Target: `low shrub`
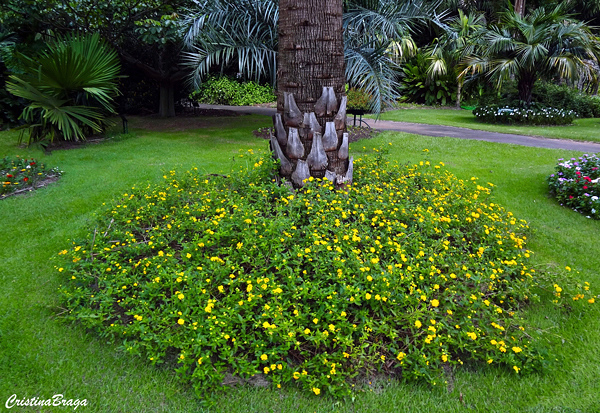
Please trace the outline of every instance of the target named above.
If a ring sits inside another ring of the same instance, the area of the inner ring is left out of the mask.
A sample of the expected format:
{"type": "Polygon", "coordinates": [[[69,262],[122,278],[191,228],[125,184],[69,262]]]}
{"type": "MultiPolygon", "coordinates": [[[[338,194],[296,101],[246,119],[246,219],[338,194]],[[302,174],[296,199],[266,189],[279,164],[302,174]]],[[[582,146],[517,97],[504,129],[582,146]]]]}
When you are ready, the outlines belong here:
{"type": "Polygon", "coordinates": [[[431,80],[428,72],[429,64],[426,58],[423,54],[419,54],[402,65],[402,69],[399,74],[400,80],[399,87],[399,91],[402,96],[401,101],[429,105],[447,105],[454,104],[456,99],[457,87],[455,76],[448,74],[431,80]]]}
{"type": "Polygon", "coordinates": [[[360,89],[354,88],[348,88],[346,94],[348,99],[347,108],[348,112],[359,112],[367,113],[371,110],[372,100],[372,96],[366,92],[360,89]]]}
{"type": "Polygon", "coordinates": [[[17,157],[13,158],[6,157],[0,160],[0,180],[2,184],[0,188],[0,199],[4,198],[19,191],[24,191],[29,189],[33,189],[38,186],[44,181],[57,178],[63,173],[57,167],[49,169],[43,164],[34,159],[29,159],[17,157]]]}
{"type": "Polygon", "coordinates": [[[276,97],[271,86],[263,85],[252,81],[242,82],[226,77],[217,77],[211,76],[201,85],[199,89],[193,92],[190,96],[191,99],[201,103],[210,104],[218,104],[238,106],[255,105],[255,104],[268,103],[276,101],[276,97]]]}
{"type": "Polygon", "coordinates": [[[566,85],[558,85],[553,83],[543,82],[537,82],[533,92],[533,99],[539,104],[545,106],[559,107],[565,110],[570,110],[577,113],[578,117],[585,118],[600,117],[600,97],[586,94],[581,92],[577,89],[566,85]]]}
{"type": "Polygon", "coordinates": [[[572,124],[577,115],[576,113],[570,110],[551,108],[542,108],[534,106],[528,108],[493,105],[481,106],[473,110],[473,113],[478,120],[485,123],[515,124],[538,125],[567,125],[572,124]]]}
{"type": "Polygon", "coordinates": [[[555,172],[549,176],[548,180],[551,193],[555,196],[560,204],[573,209],[591,218],[600,219],[600,158],[595,154],[590,155],[586,154],[578,158],[572,158],[569,160],[560,159],[555,169],[555,172]]]}
{"type": "MultiPolygon", "coordinates": [[[[529,264],[530,251],[526,249],[527,224],[487,199],[492,185],[460,180],[439,166],[425,161],[403,166],[389,162],[380,153],[355,160],[355,184],[347,191],[334,191],[329,182],[310,179],[302,191],[292,192],[275,182],[276,165],[270,157],[241,161],[250,166],[228,176],[201,176],[196,169],[182,175],[170,170],[161,184],[132,188],[99,215],[87,238],[75,241],[70,249],[61,251],[57,269],[65,277],[62,292],[69,319],[92,329],[109,343],[118,342],[130,353],[144,357],[153,364],[176,359],[178,374],[204,396],[226,381],[232,383],[259,376],[278,386],[291,382],[316,395],[327,393],[338,396],[348,394],[358,379],[381,371],[393,377],[444,383],[444,367],[463,364],[464,360],[478,360],[482,366],[499,365],[519,374],[538,369],[546,364],[545,348],[537,330],[524,324],[518,313],[522,303],[537,299],[535,288],[546,279],[529,264]]],[[[557,301],[565,297],[575,305],[564,286],[550,280],[548,287],[557,301]]],[[[589,291],[577,292],[577,302],[589,297],[589,291]]]]}

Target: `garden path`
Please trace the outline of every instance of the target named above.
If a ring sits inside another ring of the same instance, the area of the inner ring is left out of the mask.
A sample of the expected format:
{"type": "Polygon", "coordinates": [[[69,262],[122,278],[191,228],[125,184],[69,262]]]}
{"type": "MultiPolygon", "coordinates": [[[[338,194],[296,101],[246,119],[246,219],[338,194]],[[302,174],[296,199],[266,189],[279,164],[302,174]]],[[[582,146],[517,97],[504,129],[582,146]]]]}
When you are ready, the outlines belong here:
{"type": "MultiPolygon", "coordinates": [[[[371,127],[381,130],[389,130],[429,136],[458,138],[511,144],[534,147],[569,150],[587,153],[600,153],[600,143],[548,138],[536,136],[530,136],[483,131],[451,126],[433,125],[414,123],[367,119],[363,118],[363,123],[367,123],[371,127]]],[[[271,116],[277,112],[275,108],[255,106],[241,106],[209,105],[201,104],[200,109],[211,109],[228,110],[241,113],[271,116]]],[[[348,118],[350,124],[352,118],[348,118]]]]}

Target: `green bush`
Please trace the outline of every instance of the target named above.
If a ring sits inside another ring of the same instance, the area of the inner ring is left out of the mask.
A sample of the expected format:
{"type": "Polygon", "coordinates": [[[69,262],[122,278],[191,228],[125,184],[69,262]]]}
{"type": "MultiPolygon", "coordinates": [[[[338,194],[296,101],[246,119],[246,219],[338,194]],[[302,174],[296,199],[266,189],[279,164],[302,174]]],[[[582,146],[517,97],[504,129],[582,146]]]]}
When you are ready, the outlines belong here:
{"type": "Polygon", "coordinates": [[[591,155],[585,154],[578,158],[572,158],[569,160],[560,159],[554,173],[549,176],[548,181],[551,193],[556,197],[560,204],[573,209],[591,218],[600,219],[600,158],[594,154],[591,155]]]}
{"type": "Polygon", "coordinates": [[[578,117],[585,118],[600,117],[600,97],[586,94],[572,87],[565,85],[557,85],[552,83],[542,82],[537,82],[533,94],[533,98],[536,103],[542,106],[555,107],[576,112],[578,117]]]}
{"type": "Polygon", "coordinates": [[[493,105],[481,106],[473,110],[473,113],[478,120],[485,123],[514,124],[539,125],[567,125],[572,124],[577,114],[571,110],[567,110],[551,108],[542,108],[533,106],[528,108],[493,105]]]}
{"type": "Polygon", "coordinates": [[[428,68],[428,64],[426,58],[421,54],[418,55],[404,64],[400,73],[400,82],[399,91],[402,96],[402,101],[406,102],[429,105],[446,105],[453,104],[456,99],[456,94],[457,86],[455,78],[450,74],[431,80],[427,72],[428,68]]]}
{"type": "MultiPolygon", "coordinates": [[[[347,395],[359,378],[379,371],[394,377],[444,384],[443,367],[462,364],[467,359],[480,361],[481,366],[498,365],[520,374],[545,366],[544,343],[537,339],[539,332],[526,326],[518,314],[523,302],[538,299],[534,288],[546,279],[529,264],[530,251],[526,249],[527,224],[487,199],[492,185],[459,180],[440,166],[425,162],[403,166],[389,163],[380,153],[355,160],[355,182],[349,191],[334,191],[329,182],[311,179],[302,191],[292,192],[275,182],[276,165],[270,157],[243,162],[251,166],[227,177],[200,175],[196,169],[181,176],[171,170],[162,184],[131,189],[100,214],[86,239],[75,241],[71,249],[62,251],[56,269],[65,276],[62,291],[69,319],[95,330],[105,341],[121,343],[124,349],[155,364],[174,359],[178,362],[177,372],[203,396],[220,387],[225,377],[246,379],[259,374],[277,386],[291,382],[314,394],[347,395]]],[[[555,299],[574,303],[558,283],[550,284],[555,299]]],[[[578,299],[591,293],[577,291],[578,299]]]]}
{"type": "Polygon", "coordinates": [[[349,88],[346,93],[348,99],[347,108],[348,111],[355,111],[368,113],[371,108],[372,97],[366,92],[360,89],[354,88],[349,88]]]}
{"type": "Polygon", "coordinates": [[[8,196],[18,191],[33,189],[40,184],[44,180],[57,178],[63,173],[57,168],[47,169],[45,165],[34,159],[29,159],[18,157],[12,158],[6,157],[0,160],[0,182],[2,185],[0,188],[0,199],[8,196]]]}
{"type": "Polygon", "coordinates": [[[241,82],[235,80],[228,77],[209,77],[200,87],[190,95],[191,99],[201,103],[210,104],[218,104],[238,106],[243,106],[274,102],[276,99],[271,86],[261,85],[253,81],[241,82]]]}

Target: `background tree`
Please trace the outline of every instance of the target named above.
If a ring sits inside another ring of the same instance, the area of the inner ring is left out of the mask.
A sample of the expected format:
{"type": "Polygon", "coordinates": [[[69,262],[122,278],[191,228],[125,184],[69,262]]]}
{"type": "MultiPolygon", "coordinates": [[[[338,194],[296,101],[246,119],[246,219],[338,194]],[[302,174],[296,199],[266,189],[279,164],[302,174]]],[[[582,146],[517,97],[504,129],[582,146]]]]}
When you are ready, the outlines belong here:
{"type": "Polygon", "coordinates": [[[452,74],[457,80],[457,87],[456,106],[460,108],[462,91],[464,83],[464,77],[459,77],[458,64],[467,56],[473,54],[475,43],[475,37],[485,25],[485,20],[484,15],[480,13],[466,14],[460,9],[458,15],[449,22],[446,30],[440,38],[435,40],[426,50],[429,61],[429,66],[428,73],[432,81],[441,76],[452,74]]]}
{"type": "Polygon", "coordinates": [[[598,61],[600,54],[600,44],[587,25],[575,19],[566,10],[570,6],[566,3],[562,3],[548,12],[543,6],[522,17],[512,9],[502,12],[500,23],[481,29],[477,36],[477,42],[473,54],[465,59],[461,77],[471,74],[486,74],[500,89],[506,80],[513,78],[516,80],[520,99],[527,104],[531,103],[534,83],[540,78],[550,79],[554,76],[573,80],[581,76],[593,77],[598,75],[594,72],[593,63],[598,61]]]}
{"type": "Polygon", "coordinates": [[[117,51],[122,62],[155,82],[159,86],[161,94],[159,112],[161,116],[174,116],[174,89],[185,78],[186,72],[179,66],[182,32],[178,26],[179,20],[177,11],[189,4],[188,0],[123,0],[98,2],[94,0],[7,0],[0,5],[0,16],[7,28],[15,33],[27,44],[34,44],[38,38],[46,41],[58,35],[75,32],[98,33],[117,51]]]}

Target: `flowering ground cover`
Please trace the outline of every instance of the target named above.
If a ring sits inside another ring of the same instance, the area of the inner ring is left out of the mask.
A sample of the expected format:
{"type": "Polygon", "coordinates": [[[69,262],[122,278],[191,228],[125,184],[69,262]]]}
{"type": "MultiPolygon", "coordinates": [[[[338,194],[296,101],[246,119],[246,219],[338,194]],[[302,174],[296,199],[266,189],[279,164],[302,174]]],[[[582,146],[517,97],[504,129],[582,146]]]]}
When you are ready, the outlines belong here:
{"type": "MultiPolygon", "coordinates": [[[[471,129],[514,134],[583,141],[600,142],[600,137],[597,132],[599,120],[595,118],[576,118],[570,124],[563,127],[516,124],[485,123],[481,122],[474,117],[471,110],[458,110],[454,108],[409,107],[382,113],[379,118],[385,120],[463,127],[471,129]]],[[[375,117],[370,115],[368,117],[375,117]]]]}
{"type": "Polygon", "coordinates": [[[56,167],[48,170],[45,165],[32,158],[29,159],[18,157],[5,157],[0,160],[0,199],[4,198],[11,195],[34,189],[56,180],[60,177],[61,171],[56,167]]]}
{"type": "Polygon", "coordinates": [[[277,387],[291,382],[316,395],[327,393],[337,396],[349,395],[353,384],[375,373],[447,385],[446,367],[463,364],[463,359],[477,360],[485,365],[498,364],[518,375],[542,369],[550,362],[538,331],[521,319],[520,306],[537,298],[540,287],[553,291],[556,301],[595,303],[588,286],[558,283],[550,274],[538,274],[529,262],[531,252],[526,247],[528,224],[488,199],[492,185],[460,180],[445,170],[443,163],[434,165],[427,161],[403,166],[389,162],[377,151],[356,161],[354,185],[347,191],[336,192],[327,181],[312,181],[297,194],[275,183],[273,161],[260,157],[230,176],[201,175],[194,170],[182,175],[170,170],[159,185],[133,188],[102,211],[87,238],[62,251],[57,269],[68,281],[62,290],[69,319],[78,321],[111,342],[121,342],[124,349],[155,364],[175,357],[180,378],[192,384],[202,398],[226,381],[250,379],[260,375],[277,387]]]}
{"type": "MultiPolygon", "coordinates": [[[[558,281],[564,301],[557,306],[554,284],[539,290],[540,302],[529,301],[519,309],[527,333],[541,332],[538,348],[547,348],[550,362],[546,371],[517,373],[509,365],[461,358],[464,363],[444,369],[449,384],[432,386],[423,380],[394,380],[392,376],[376,374],[356,383],[351,397],[333,399],[324,388],[319,396],[295,384],[265,387],[239,385],[218,393],[218,402],[210,408],[203,404],[189,383],[178,380],[173,370],[179,366],[177,353],[170,353],[163,364],[151,365],[146,357],[136,357],[124,351],[122,342],[105,339],[75,323],[61,322],[65,310],[59,289],[70,277],[54,268],[65,256],[56,253],[74,247],[69,239],[84,239],[107,206],[102,205],[136,188],[166,184],[171,169],[179,179],[195,166],[202,175],[209,173],[229,175],[242,159],[237,157],[238,149],[265,149],[265,142],[251,134],[253,130],[271,125],[270,118],[253,116],[231,118],[163,119],[130,117],[131,136],[48,155],[33,148],[18,148],[16,132],[0,132],[0,155],[34,158],[48,165],[59,165],[65,172],[59,183],[25,197],[11,197],[0,202],[0,378],[0,396],[5,402],[11,395],[48,398],[61,393],[68,399],[87,399],[86,412],[261,412],[379,412],[402,411],[452,412],[466,411],[507,412],[594,412],[600,402],[600,361],[600,308],[581,299],[573,302],[566,285],[588,281],[596,292],[600,281],[600,244],[592,241],[600,231],[600,220],[591,220],[560,206],[548,193],[547,179],[559,158],[579,157],[580,153],[447,138],[438,138],[386,132],[378,137],[350,145],[355,158],[373,153],[372,148],[389,145],[389,160],[411,165],[429,161],[431,166],[442,165],[467,184],[476,176],[484,188],[489,181],[495,184],[486,202],[502,205],[529,224],[526,248],[534,252],[527,260],[536,274],[562,272],[566,281],[558,281]]],[[[98,228],[98,238],[105,233],[107,225],[98,228]]],[[[579,126],[553,129],[576,131],[579,126]]],[[[573,139],[588,139],[577,134],[573,139]]]]}
{"type": "Polygon", "coordinates": [[[589,155],[585,154],[578,158],[572,158],[568,160],[560,159],[555,169],[555,172],[549,176],[548,180],[551,192],[557,199],[560,204],[573,209],[591,218],[600,219],[600,159],[597,154],[589,155]]]}
{"type": "Polygon", "coordinates": [[[543,125],[568,125],[572,124],[577,115],[575,111],[548,107],[539,108],[535,107],[526,108],[495,105],[490,105],[477,108],[473,110],[473,114],[479,121],[487,123],[510,124],[543,125]]]}

